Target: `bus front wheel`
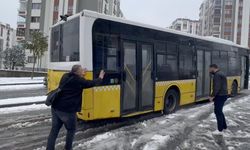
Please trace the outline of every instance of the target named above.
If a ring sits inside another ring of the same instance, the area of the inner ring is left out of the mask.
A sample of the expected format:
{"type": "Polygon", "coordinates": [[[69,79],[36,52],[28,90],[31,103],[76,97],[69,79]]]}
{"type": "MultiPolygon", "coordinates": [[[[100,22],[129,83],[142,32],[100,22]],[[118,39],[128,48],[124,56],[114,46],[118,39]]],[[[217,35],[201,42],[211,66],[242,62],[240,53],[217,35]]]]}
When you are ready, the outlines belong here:
{"type": "Polygon", "coordinates": [[[235,80],[232,84],[232,88],[231,95],[232,97],[237,96],[238,92],[238,85],[236,81],[235,80]]]}
{"type": "Polygon", "coordinates": [[[179,101],[180,97],[178,92],[176,90],[172,89],[170,89],[165,96],[164,101],[164,111],[163,109],[164,114],[169,114],[175,112],[179,105],[179,101]]]}

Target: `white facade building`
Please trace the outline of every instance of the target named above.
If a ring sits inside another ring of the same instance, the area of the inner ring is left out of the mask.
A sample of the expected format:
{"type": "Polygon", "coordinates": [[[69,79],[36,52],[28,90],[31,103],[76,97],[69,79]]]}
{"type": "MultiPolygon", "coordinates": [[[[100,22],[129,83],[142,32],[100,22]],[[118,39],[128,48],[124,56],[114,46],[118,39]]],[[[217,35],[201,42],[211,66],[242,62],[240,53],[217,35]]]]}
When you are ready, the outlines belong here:
{"type": "MultiPolygon", "coordinates": [[[[11,28],[9,24],[6,24],[0,23],[0,53],[1,53],[8,48],[12,48],[15,44],[16,46],[16,31],[12,28],[11,28]]],[[[4,68],[3,63],[3,61],[0,57],[0,69],[3,69],[4,68]]]]}
{"type": "Polygon", "coordinates": [[[177,30],[183,32],[189,33],[191,34],[198,35],[199,27],[199,21],[195,20],[192,20],[183,18],[179,18],[175,20],[170,27],[172,29],[177,30]]]}

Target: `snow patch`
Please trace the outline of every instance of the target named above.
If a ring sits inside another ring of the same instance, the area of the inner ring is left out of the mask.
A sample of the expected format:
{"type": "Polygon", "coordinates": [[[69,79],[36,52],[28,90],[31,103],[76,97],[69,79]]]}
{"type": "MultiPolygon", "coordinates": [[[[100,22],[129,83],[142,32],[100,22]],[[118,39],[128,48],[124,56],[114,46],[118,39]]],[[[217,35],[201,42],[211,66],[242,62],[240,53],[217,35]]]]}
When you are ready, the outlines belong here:
{"type": "Polygon", "coordinates": [[[8,77],[4,78],[0,78],[0,85],[9,84],[15,84],[30,83],[39,83],[43,82],[44,78],[45,77],[35,77],[32,79],[29,77],[18,77],[20,78],[14,77],[8,77]]]}
{"type": "Polygon", "coordinates": [[[45,85],[41,84],[35,84],[31,85],[12,85],[4,86],[0,86],[0,91],[10,91],[25,90],[31,90],[44,89],[45,87],[45,85]]]}
{"type": "Polygon", "coordinates": [[[0,100],[0,106],[3,105],[17,104],[30,103],[35,102],[33,103],[37,102],[41,102],[43,101],[45,102],[47,96],[38,96],[34,97],[28,97],[14,98],[4,99],[0,100]]]}
{"type": "Polygon", "coordinates": [[[131,143],[131,146],[134,147],[135,143],[136,145],[137,139],[134,139],[131,143]]]}
{"type": "Polygon", "coordinates": [[[141,125],[145,127],[147,127],[147,124],[144,122],[142,122],[141,125]]]}
{"type": "Polygon", "coordinates": [[[0,109],[0,114],[5,114],[16,113],[25,111],[29,111],[40,110],[48,109],[51,107],[49,107],[44,104],[38,104],[40,105],[36,104],[32,104],[34,105],[21,106],[17,107],[1,108],[0,109]]]}
{"type": "Polygon", "coordinates": [[[199,124],[198,127],[204,128],[208,128],[210,126],[207,124],[199,124]]]}
{"type": "Polygon", "coordinates": [[[51,119],[46,119],[42,121],[31,122],[27,122],[14,124],[7,127],[8,129],[13,128],[25,128],[34,126],[40,124],[44,122],[51,122],[51,119]]]}
{"type": "Polygon", "coordinates": [[[170,136],[168,135],[164,136],[160,135],[155,135],[150,139],[154,141],[149,142],[144,146],[143,150],[157,150],[159,146],[160,146],[166,142],[170,139],[170,136]]]}
{"type": "Polygon", "coordinates": [[[90,146],[92,144],[97,143],[101,141],[109,138],[113,136],[114,136],[114,134],[109,132],[99,135],[95,136],[93,139],[87,142],[82,144],[78,144],[78,147],[86,146],[90,146]]]}
{"type": "Polygon", "coordinates": [[[204,145],[203,143],[200,143],[196,145],[196,149],[197,148],[201,150],[207,150],[207,149],[204,145]]]}

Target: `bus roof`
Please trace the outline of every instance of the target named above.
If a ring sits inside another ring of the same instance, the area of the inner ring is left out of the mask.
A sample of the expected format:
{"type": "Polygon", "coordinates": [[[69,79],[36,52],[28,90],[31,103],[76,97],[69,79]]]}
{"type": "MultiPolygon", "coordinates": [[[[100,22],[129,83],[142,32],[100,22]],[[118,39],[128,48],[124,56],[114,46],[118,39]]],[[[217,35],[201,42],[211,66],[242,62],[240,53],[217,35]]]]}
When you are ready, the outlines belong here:
{"type": "MultiPolygon", "coordinates": [[[[233,46],[250,50],[248,47],[242,45],[236,44],[231,41],[223,39],[210,36],[201,36],[195,35],[188,33],[183,32],[172,29],[159,27],[152,25],[148,25],[146,24],[133,21],[122,18],[112,16],[103,14],[96,12],[88,10],[83,10],[83,11],[79,13],[69,17],[68,20],[70,20],[80,15],[88,17],[99,18],[112,21],[118,22],[126,24],[133,25],[146,28],[152,29],[165,32],[171,33],[184,36],[202,40],[213,42],[226,45],[233,46]]],[[[54,25],[55,26],[63,23],[63,21],[61,21],[54,25]]]]}

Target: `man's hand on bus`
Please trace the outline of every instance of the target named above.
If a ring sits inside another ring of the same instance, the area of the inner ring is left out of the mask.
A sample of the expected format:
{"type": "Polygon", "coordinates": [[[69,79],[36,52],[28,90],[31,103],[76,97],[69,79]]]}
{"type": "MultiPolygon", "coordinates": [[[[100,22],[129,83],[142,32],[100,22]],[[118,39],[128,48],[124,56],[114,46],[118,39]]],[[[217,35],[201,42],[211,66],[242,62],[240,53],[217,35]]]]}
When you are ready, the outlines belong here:
{"type": "Polygon", "coordinates": [[[99,76],[100,79],[103,79],[105,74],[104,70],[101,70],[99,76]]]}
{"type": "Polygon", "coordinates": [[[209,100],[211,102],[213,102],[214,97],[211,97],[210,95],[209,100]]]}

